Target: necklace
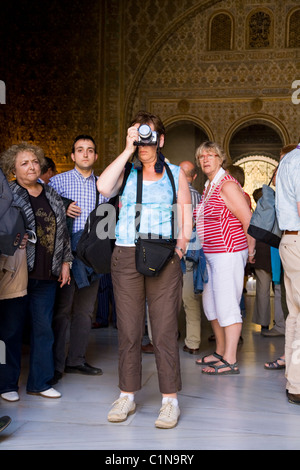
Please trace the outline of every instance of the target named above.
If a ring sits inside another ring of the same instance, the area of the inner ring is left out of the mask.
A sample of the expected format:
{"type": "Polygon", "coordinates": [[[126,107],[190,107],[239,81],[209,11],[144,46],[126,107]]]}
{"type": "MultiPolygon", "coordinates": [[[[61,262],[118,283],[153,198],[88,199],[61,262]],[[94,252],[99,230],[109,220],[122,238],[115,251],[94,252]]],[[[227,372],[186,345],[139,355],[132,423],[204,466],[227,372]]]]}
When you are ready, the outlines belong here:
{"type": "Polygon", "coordinates": [[[197,216],[196,221],[196,225],[201,215],[202,217],[205,207],[205,206],[209,200],[215,189],[221,181],[223,179],[224,175],[222,175],[214,184],[210,184],[212,183],[210,182],[205,191],[202,199],[200,203],[199,204],[198,209],[196,215],[197,216]]]}

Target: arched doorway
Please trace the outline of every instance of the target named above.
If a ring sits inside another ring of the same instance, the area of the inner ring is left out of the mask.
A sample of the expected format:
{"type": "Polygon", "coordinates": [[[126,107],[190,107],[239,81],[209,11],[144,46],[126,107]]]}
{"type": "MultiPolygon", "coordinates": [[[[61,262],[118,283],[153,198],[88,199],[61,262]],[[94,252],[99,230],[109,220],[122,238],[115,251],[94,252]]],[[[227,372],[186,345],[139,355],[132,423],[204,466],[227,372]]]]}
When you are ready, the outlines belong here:
{"type": "Polygon", "coordinates": [[[276,169],[278,162],[271,158],[264,155],[259,154],[255,155],[251,155],[237,160],[234,164],[241,166],[243,168],[245,175],[245,182],[244,189],[246,193],[250,195],[252,204],[252,208],[255,208],[255,203],[252,196],[254,190],[258,188],[262,187],[263,184],[269,184],[275,169],[276,169]]]}
{"type": "Polygon", "coordinates": [[[255,203],[252,197],[253,191],[265,184],[269,184],[270,180],[279,160],[280,150],[284,144],[283,138],[278,128],[271,123],[264,122],[261,120],[253,120],[250,122],[246,122],[239,126],[232,134],[229,144],[229,152],[232,163],[242,167],[245,174],[245,181],[244,190],[251,196],[252,202],[252,207],[255,207],[255,203]]]}
{"type": "MultiPolygon", "coordinates": [[[[195,161],[195,150],[202,142],[210,139],[206,131],[194,123],[190,121],[181,120],[181,121],[174,122],[166,126],[166,138],[163,153],[166,158],[172,163],[177,165],[182,161],[187,160],[193,162],[195,161]]],[[[194,183],[195,188],[201,191],[205,180],[201,172],[198,172],[198,176],[194,183]]]]}
{"type": "Polygon", "coordinates": [[[233,164],[238,159],[244,156],[252,154],[261,154],[272,158],[278,161],[281,147],[284,145],[282,136],[280,134],[278,129],[270,123],[262,122],[261,120],[253,121],[244,123],[233,132],[229,144],[229,153],[233,164]]]}

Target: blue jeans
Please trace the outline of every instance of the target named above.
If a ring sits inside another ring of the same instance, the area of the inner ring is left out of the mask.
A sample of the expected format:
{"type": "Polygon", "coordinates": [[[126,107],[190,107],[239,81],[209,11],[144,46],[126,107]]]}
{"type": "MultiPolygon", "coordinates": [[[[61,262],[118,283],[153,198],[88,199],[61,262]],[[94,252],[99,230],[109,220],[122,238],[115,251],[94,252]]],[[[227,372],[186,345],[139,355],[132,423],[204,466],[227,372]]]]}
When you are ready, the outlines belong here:
{"type": "Polygon", "coordinates": [[[29,279],[28,286],[28,308],[30,316],[31,339],[30,342],[30,367],[27,385],[27,391],[35,393],[44,391],[50,388],[49,382],[54,376],[53,345],[54,337],[52,327],[52,319],[57,286],[57,281],[46,281],[29,279]]]}
{"type": "Polygon", "coordinates": [[[98,305],[96,313],[96,321],[104,325],[109,325],[109,319],[110,303],[112,310],[112,321],[115,326],[117,322],[116,317],[116,312],[112,281],[111,278],[111,273],[107,274],[103,274],[100,278],[99,282],[98,297],[98,305]]]}
{"type": "Polygon", "coordinates": [[[26,311],[27,296],[1,300],[0,303],[0,340],[5,343],[5,351],[6,353],[5,364],[0,364],[0,394],[13,391],[18,391],[18,384],[21,367],[22,342],[26,311]]]}

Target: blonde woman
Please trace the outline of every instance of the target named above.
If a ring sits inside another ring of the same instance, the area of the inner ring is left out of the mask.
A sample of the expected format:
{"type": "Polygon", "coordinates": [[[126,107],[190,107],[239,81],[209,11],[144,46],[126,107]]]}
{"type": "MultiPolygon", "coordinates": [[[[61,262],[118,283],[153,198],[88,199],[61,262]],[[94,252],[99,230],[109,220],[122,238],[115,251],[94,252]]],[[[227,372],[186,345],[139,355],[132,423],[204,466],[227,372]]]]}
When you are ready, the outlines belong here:
{"type": "Polygon", "coordinates": [[[237,349],[242,327],[242,320],[240,308],[240,302],[243,290],[244,270],[247,260],[252,263],[255,255],[255,240],[246,233],[251,219],[251,212],[240,184],[230,175],[225,171],[226,155],[220,146],[213,142],[204,142],[196,151],[196,163],[207,177],[204,191],[201,200],[194,213],[198,234],[201,240],[206,259],[209,279],[208,283],[204,285],[203,298],[203,307],[206,315],[211,324],[216,340],[216,351],[195,362],[204,367],[202,372],[206,374],[215,375],[239,374],[239,370],[237,362],[237,349]]]}

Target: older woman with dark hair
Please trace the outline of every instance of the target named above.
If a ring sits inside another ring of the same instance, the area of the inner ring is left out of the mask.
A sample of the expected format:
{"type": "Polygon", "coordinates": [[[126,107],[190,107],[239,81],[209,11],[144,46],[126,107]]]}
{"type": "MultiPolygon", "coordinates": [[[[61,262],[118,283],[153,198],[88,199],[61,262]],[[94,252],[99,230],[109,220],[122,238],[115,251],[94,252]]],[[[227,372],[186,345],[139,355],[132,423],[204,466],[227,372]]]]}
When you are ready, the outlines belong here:
{"type": "MultiPolygon", "coordinates": [[[[65,210],[61,198],[53,188],[38,182],[41,172],[41,166],[44,161],[44,154],[42,149],[36,146],[24,143],[11,147],[0,156],[0,166],[8,179],[16,178],[9,183],[16,203],[22,208],[27,217],[28,229],[37,236],[34,240],[29,237],[26,249],[28,274],[27,296],[18,298],[24,308],[30,312],[31,333],[30,364],[29,376],[27,383],[27,393],[39,395],[49,398],[58,398],[62,395],[50,386],[54,373],[52,346],[53,345],[52,319],[56,290],[59,281],[61,287],[70,281],[70,265],[73,258],[71,253],[69,236],[67,231],[65,210]]],[[[1,397],[9,401],[18,401],[18,371],[20,367],[19,349],[15,346],[15,352],[8,355],[12,359],[0,370],[0,389],[1,397]]],[[[20,328],[21,316],[19,317],[20,306],[16,309],[9,309],[9,300],[0,300],[4,310],[1,314],[1,322],[13,331],[20,328]]],[[[0,338],[8,333],[5,329],[1,331],[0,338]]],[[[6,299],[6,291],[1,292],[2,299],[6,299]]]]}
{"type": "Polygon", "coordinates": [[[214,353],[200,359],[195,363],[204,366],[202,373],[217,375],[238,374],[239,370],[236,360],[238,342],[241,334],[242,322],[240,303],[243,289],[244,269],[248,258],[249,262],[253,262],[255,251],[255,240],[246,233],[251,219],[251,211],[244,195],[242,188],[235,178],[228,174],[224,168],[226,164],[226,156],[223,150],[216,142],[204,142],[196,151],[196,162],[208,179],[200,202],[195,211],[194,215],[198,234],[202,243],[206,259],[208,272],[208,283],[204,285],[203,298],[203,305],[206,316],[211,323],[216,340],[216,349],[214,353]]]}

